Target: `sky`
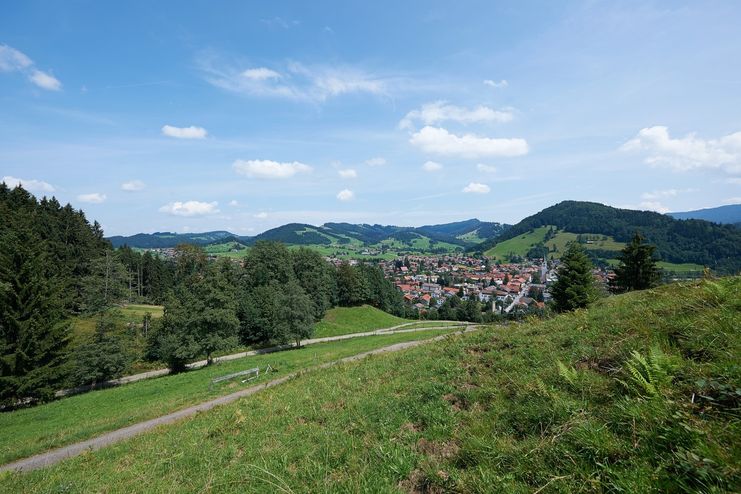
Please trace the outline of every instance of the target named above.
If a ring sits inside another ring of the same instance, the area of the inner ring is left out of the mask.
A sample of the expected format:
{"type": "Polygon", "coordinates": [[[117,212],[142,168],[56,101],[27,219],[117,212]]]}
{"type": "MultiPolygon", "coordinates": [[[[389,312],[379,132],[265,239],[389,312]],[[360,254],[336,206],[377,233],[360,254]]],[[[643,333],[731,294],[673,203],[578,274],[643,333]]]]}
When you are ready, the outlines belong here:
{"type": "Polygon", "coordinates": [[[635,209],[681,211],[741,202],[741,3],[734,1],[566,1],[560,2],[430,1],[296,1],[292,2],[200,1],[59,2],[31,0],[4,4],[0,18],[0,179],[12,186],[20,182],[38,197],[53,195],[99,221],[108,235],[162,231],[191,232],[223,229],[246,236],[292,221],[318,225],[329,221],[414,226],[468,219],[514,223],[562,200],[586,200],[635,209]]]}

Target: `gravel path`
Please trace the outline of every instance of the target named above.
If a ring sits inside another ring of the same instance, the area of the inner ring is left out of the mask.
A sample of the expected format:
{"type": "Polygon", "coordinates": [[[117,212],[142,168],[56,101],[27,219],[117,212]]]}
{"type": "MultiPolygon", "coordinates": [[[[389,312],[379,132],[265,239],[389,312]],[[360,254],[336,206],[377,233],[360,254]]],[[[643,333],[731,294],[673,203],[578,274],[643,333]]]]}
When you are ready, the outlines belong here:
{"type": "MultiPolygon", "coordinates": [[[[308,339],[300,341],[302,346],[367,336],[392,334],[410,332],[452,328],[467,325],[458,321],[429,321],[448,325],[444,326],[435,326],[420,328],[401,329],[408,325],[419,324],[419,320],[410,322],[387,328],[365,332],[327,337],[308,339]]],[[[111,380],[97,387],[111,387],[151,378],[164,376],[170,373],[169,369],[164,368],[131,375],[111,380]]],[[[214,358],[214,362],[235,360],[241,358],[280,351],[293,348],[295,344],[287,344],[222,356],[214,358]]],[[[91,386],[82,386],[77,388],[56,391],[56,396],[61,397],[93,390],[91,386]]],[[[207,365],[207,360],[200,360],[187,365],[187,369],[197,369],[207,365]]]]}
{"type": "MultiPolygon", "coordinates": [[[[56,449],[0,466],[0,473],[7,471],[17,471],[26,472],[55,464],[63,460],[80,454],[86,451],[94,451],[145,432],[159,426],[173,423],[196,414],[256,393],[260,391],[283,383],[301,374],[330,367],[338,364],[357,361],[372,355],[394,352],[447,338],[448,334],[426,339],[399,343],[354,355],[299,371],[287,375],[264,383],[255,385],[237,392],[210,400],[172,413],[113,431],[91,439],[56,449]]],[[[467,326],[466,329],[457,333],[475,331],[475,326],[467,326]]],[[[321,339],[327,341],[335,341],[331,339],[321,339]]],[[[407,332],[421,329],[414,329],[407,332]]]]}

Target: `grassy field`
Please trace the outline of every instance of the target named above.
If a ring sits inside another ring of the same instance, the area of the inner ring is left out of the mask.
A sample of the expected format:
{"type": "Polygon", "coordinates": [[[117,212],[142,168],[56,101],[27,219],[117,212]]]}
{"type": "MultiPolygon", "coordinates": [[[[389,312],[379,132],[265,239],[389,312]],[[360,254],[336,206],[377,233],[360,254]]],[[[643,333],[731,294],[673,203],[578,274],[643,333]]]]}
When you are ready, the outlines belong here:
{"type": "Polygon", "coordinates": [[[741,481],[741,422],[738,417],[740,378],[741,277],[714,282],[675,285],[603,299],[590,310],[473,334],[436,344],[305,375],[286,384],[182,422],[41,471],[0,479],[0,490],[20,492],[136,492],[144,485],[151,492],[464,492],[468,493],[673,492],[738,492],[741,481]]]}
{"type": "Polygon", "coordinates": [[[82,394],[32,408],[0,414],[0,464],[24,457],[52,448],[93,437],[99,434],[171,412],[216,396],[227,394],[270,378],[276,377],[319,364],[399,342],[430,338],[451,330],[431,330],[418,332],[366,337],[312,345],[298,349],[243,358],[180,374],[141,381],[119,387],[82,394]],[[272,373],[243,385],[237,379],[213,387],[209,385],[212,378],[255,367],[265,368],[269,364],[273,369],[272,373]]]}
{"type": "MultiPolygon", "coordinates": [[[[543,241],[551,226],[540,227],[520,236],[499,243],[484,253],[493,260],[507,261],[511,255],[525,256],[532,247],[543,241]]],[[[560,231],[544,244],[549,248],[549,257],[559,258],[566,249],[568,243],[577,241],[579,234],[560,231]]],[[[589,239],[583,246],[588,250],[593,249],[618,251],[625,247],[623,243],[615,241],[612,237],[594,234],[582,234],[589,239]]]]}
{"type": "Polygon", "coordinates": [[[523,235],[497,243],[494,247],[485,252],[486,256],[498,261],[507,261],[511,253],[523,257],[531,247],[539,242],[542,242],[546,234],[550,227],[545,226],[533,230],[523,235]]]}
{"type": "Polygon", "coordinates": [[[317,338],[369,331],[385,328],[401,324],[408,321],[367,305],[357,307],[339,307],[331,309],[327,312],[322,320],[315,325],[315,331],[313,337],[317,338]]]}
{"type": "MultiPolygon", "coordinates": [[[[704,270],[704,266],[692,263],[672,263],[664,261],[658,261],[656,266],[666,271],[680,274],[695,273],[701,274],[704,270]]],[[[608,259],[607,262],[612,266],[616,266],[620,263],[618,259],[608,259]]]]}

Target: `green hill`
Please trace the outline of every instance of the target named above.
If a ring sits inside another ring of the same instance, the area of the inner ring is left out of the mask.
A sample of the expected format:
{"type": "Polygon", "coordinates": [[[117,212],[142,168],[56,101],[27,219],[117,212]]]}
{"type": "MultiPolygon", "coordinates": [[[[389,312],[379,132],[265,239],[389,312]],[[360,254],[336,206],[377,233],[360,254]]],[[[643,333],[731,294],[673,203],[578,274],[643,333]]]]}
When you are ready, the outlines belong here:
{"type": "Polygon", "coordinates": [[[314,337],[318,338],[337,335],[370,331],[378,329],[391,327],[406,322],[406,320],[389,314],[371,306],[364,305],[359,307],[338,307],[328,310],[323,319],[315,325],[314,337]]]}
{"type": "MultiPolygon", "coordinates": [[[[627,242],[636,231],[640,231],[647,241],[657,246],[656,252],[662,261],[677,264],[690,263],[709,267],[720,273],[735,274],[741,272],[741,230],[731,225],[723,225],[695,219],[679,220],[658,213],[614,208],[597,203],[573,201],[563,201],[523,220],[496,237],[469,249],[484,252],[490,251],[498,244],[530,234],[541,227],[552,226],[562,232],[608,238],[608,242],[601,248],[591,247],[597,257],[609,258],[620,243],[627,242]]],[[[515,242],[515,247],[530,240],[526,237],[520,242],[515,242]]],[[[507,253],[500,248],[495,254],[507,253]]]]}
{"type": "MultiPolygon", "coordinates": [[[[483,254],[496,260],[509,261],[513,256],[526,257],[531,250],[541,245],[547,249],[549,258],[560,258],[570,242],[581,242],[586,249],[597,252],[603,256],[617,254],[625,245],[620,242],[616,242],[612,237],[592,233],[580,234],[562,231],[551,225],[547,225],[532,230],[516,237],[499,242],[483,254]],[[552,235],[548,234],[552,231],[552,235]]],[[[540,249],[538,256],[542,257],[543,250],[540,249]]]]}
{"type": "Polygon", "coordinates": [[[306,374],[287,383],[188,420],[27,475],[10,475],[0,479],[0,491],[34,492],[138,491],[143,484],[151,491],[205,490],[248,492],[738,492],[741,485],[741,368],[738,364],[741,354],[741,276],[713,281],[674,285],[603,299],[589,309],[545,320],[491,329],[407,351],[306,374]]]}

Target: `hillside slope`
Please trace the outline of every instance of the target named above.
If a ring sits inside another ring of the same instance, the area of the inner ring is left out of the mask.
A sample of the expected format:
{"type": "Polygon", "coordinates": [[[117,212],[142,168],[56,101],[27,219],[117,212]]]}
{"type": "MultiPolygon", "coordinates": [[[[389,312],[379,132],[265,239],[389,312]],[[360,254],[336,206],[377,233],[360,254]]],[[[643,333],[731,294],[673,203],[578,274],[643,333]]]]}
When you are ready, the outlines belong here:
{"type": "Polygon", "coordinates": [[[470,249],[485,252],[497,243],[520,236],[540,227],[551,225],[562,231],[577,234],[607,235],[618,242],[627,242],[637,230],[649,241],[657,247],[657,253],[661,260],[676,263],[694,263],[710,267],[720,273],[737,274],[741,271],[741,230],[731,225],[720,225],[700,220],[677,220],[665,215],[648,211],[639,211],[615,208],[596,203],[575,201],[563,201],[519,222],[496,238],[470,249]]]}
{"type": "Polygon", "coordinates": [[[741,485],[741,367],[737,364],[741,356],[741,278],[671,286],[604,299],[589,309],[543,321],[492,329],[413,350],[304,375],[281,386],[183,422],[30,475],[13,475],[0,479],[0,490],[43,492],[137,491],[144,484],[149,491],[290,492],[698,492],[738,492],[741,485]]]}

